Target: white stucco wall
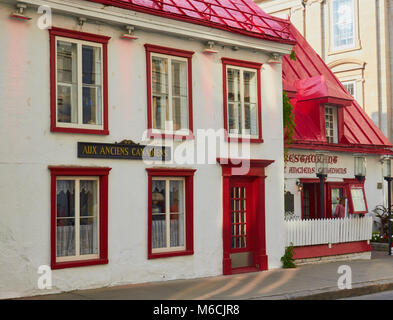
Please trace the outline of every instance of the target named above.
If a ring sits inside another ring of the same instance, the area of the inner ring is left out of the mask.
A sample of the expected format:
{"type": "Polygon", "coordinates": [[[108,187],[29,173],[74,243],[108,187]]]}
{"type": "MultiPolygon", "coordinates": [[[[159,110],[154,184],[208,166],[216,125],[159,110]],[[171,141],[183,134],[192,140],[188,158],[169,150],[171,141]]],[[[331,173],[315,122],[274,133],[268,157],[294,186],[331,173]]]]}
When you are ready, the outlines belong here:
{"type": "MultiPolygon", "coordinates": [[[[34,19],[26,23],[8,19],[13,7],[0,4],[0,202],[0,298],[24,296],[131,283],[212,276],[222,274],[222,189],[221,168],[218,164],[181,166],[197,169],[194,180],[194,255],[147,260],[147,176],[145,168],[149,166],[140,161],[88,159],[77,158],[77,141],[114,143],[129,138],[139,143],[147,123],[145,43],[195,51],[193,58],[193,101],[194,129],[205,128],[221,129],[223,125],[222,65],[221,58],[226,57],[264,63],[268,60],[267,54],[246,49],[235,51],[228,47],[220,47],[217,55],[202,54],[203,43],[156,32],[138,30],[138,41],[127,41],[119,39],[122,29],[89,21],[82,27],[78,26],[75,17],[53,15],[53,26],[104,35],[112,37],[108,46],[109,103],[109,136],[57,133],[50,132],[49,75],[49,32],[36,27],[37,15],[31,8],[26,13],[34,19]],[[109,175],[108,244],[109,264],[105,265],[53,270],[53,290],[38,290],[37,285],[39,265],[50,265],[50,180],[49,165],[84,166],[105,166],[113,168],[109,175]]],[[[251,145],[251,158],[275,160],[266,170],[266,239],[269,268],[281,267],[280,258],[284,252],[283,205],[284,176],[283,169],[282,112],[282,84],[281,65],[264,64],[261,71],[262,125],[264,143],[251,145]]]]}
{"type": "MultiPolygon", "coordinates": [[[[382,172],[382,166],[379,155],[366,155],[366,176],[364,186],[368,210],[371,213],[374,208],[378,205],[384,205],[386,202],[384,198],[385,196],[386,183],[383,179],[382,172]],[[382,189],[378,188],[378,183],[382,183],[382,189]]],[[[292,162],[288,161],[285,170],[285,190],[291,192],[294,196],[294,209],[296,217],[301,217],[302,208],[301,205],[301,194],[296,183],[300,178],[313,179],[317,179],[315,173],[294,173],[293,169],[291,174],[291,168],[307,168],[309,170],[315,167],[315,163],[308,163],[292,162]]],[[[338,152],[328,152],[329,156],[337,157],[337,163],[329,164],[329,168],[339,169],[335,171],[341,173],[329,173],[328,175],[327,182],[343,182],[343,179],[354,179],[354,155],[350,153],[338,152]]],[[[288,156],[294,155],[305,156],[315,154],[315,152],[311,150],[307,150],[290,149],[288,156]]]]}

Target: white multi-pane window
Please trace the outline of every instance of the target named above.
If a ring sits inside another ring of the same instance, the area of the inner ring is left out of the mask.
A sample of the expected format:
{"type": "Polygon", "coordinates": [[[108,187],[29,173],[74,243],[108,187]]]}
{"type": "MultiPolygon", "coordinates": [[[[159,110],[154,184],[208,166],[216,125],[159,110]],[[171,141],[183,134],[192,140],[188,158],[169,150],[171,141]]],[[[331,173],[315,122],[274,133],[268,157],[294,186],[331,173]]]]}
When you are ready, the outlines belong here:
{"type": "Polygon", "coordinates": [[[156,53],[151,53],[151,61],[152,115],[152,126],[153,132],[164,133],[188,134],[189,124],[188,76],[188,60],[185,58],[165,55],[156,53]]]}
{"type": "Polygon", "coordinates": [[[332,50],[342,50],[351,48],[355,46],[355,5],[354,0],[332,0],[331,7],[331,32],[332,50]]]}
{"type": "Polygon", "coordinates": [[[227,112],[228,122],[227,124],[229,136],[235,137],[258,138],[258,108],[257,71],[258,70],[232,66],[227,66],[227,112]]]}
{"type": "Polygon", "coordinates": [[[152,179],[152,193],[151,197],[152,201],[152,233],[152,253],[173,251],[185,249],[185,182],[184,178],[176,178],[158,177],[152,179]]]}
{"type": "Polygon", "coordinates": [[[349,82],[344,82],[342,83],[346,90],[356,99],[356,89],[355,85],[356,85],[355,81],[347,81],[349,82]]]}
{"type": "Polygon", "coordinates": [[[92,259],[99,258],[99,177],[71,177],[67,176],[63,177],[56,177],[56,262],[61,262],[92,259]]]}
{"type": "Polygon", "coordinates": [[[103,68],[102,45],[103,44],[61,37],[56,37],[56,123],[58,127],[88,129],[103,129],[103,68]]]}
{"type": "Polygon", "coordinates": [[[337,112],[337,108],[333,106],[325,105],[325,130],[327,142],[332,143],[338,143],[338,129],[337,112]]]}

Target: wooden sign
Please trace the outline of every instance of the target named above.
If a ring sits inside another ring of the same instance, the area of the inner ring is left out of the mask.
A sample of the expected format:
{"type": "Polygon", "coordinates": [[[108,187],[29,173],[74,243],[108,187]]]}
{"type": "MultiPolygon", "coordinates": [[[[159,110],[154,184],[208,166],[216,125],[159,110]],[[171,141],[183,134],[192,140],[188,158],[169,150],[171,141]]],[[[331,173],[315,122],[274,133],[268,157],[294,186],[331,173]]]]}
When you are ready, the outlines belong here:
{"type": "Polygon", "coordinates": [[[122,142],[113,144],[88,142],[78,142],[78,157],[81,158],[115,159],[142,160],[157,160],[166,161],[170,160],[171,156],[169,147],[157,146],[149,146],[137,144],[129,140],[123,140],[122,142]]]}

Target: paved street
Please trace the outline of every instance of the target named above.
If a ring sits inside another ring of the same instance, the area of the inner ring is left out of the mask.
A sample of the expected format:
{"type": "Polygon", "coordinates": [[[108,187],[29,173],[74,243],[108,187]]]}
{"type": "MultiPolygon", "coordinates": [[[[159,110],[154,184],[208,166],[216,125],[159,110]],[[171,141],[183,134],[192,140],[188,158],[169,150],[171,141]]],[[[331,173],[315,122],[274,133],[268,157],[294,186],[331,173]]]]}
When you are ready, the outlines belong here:
{"type": "Polygon", "coordinates": [[[393,257],[388,257],[386,253],[374,252],[372,260],[361,260],[346,262],[345,261],[301,266],[295,269],[280,269],[263,272],[213,277],[189,280],[180,280],[130,285],[115,287],[70,292],[53,295],[37,296],[29,299],[118,299],[149,300],[153,299],[168,300],[199,299],[197,300],[212,299],[224,300],[233,299],[291,299],[311,297],[321,299],[335,299],[376,292],[382,290],[393,290],[393,257]],[[338,289],[337,281],[340,275],[337,271],[340,265],[349,265],[352,270],[352,291],[338,289]]]}

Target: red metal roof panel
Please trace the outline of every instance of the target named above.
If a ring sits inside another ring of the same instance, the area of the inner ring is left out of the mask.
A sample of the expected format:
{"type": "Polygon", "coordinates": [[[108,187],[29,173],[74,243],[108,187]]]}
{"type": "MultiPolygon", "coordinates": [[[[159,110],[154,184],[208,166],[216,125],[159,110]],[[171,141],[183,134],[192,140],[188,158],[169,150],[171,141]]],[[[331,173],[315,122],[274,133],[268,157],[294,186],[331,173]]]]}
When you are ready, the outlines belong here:
{"type": "Polygon", "coordinates": [[[289,22],[284,20],[272,17],[267,14],[251,0],[86,0],[89,1],[150,14],[207,26],[262,39],[284,43],[294,44],[294,39],[289,31],[289,22]]]}
{"type": "Polygon", "coordinates": [[[297,43],[294,48],[297,59],[296,61],[290,59],[288,55],[283,58],[283,76],[284,88],[288,88],[297,87],[298,93],[296,99],[291,100],[294,106],[296,128],[295,130],[296,144],[305,146],[306,144],[315,145],[315,149],[322,145],[327,145],[327,141],[322,140],[318,120],[314,120],[302,110],[308,106],[299,102],[302,98],[315,99],[324,95],[327,95],[344,100],[350,99],[347,106],[343,107],[344,129],[344,136],[339,147],[358,148],[358,147],[369,148],[378,148],[387,150],[393,146],[389,141],[355,100],[350,95],[333,73],[293,25],[291,25],[289,30],[297,43]],[[311,87],[312,82],[316,82],[311,87]]]}

